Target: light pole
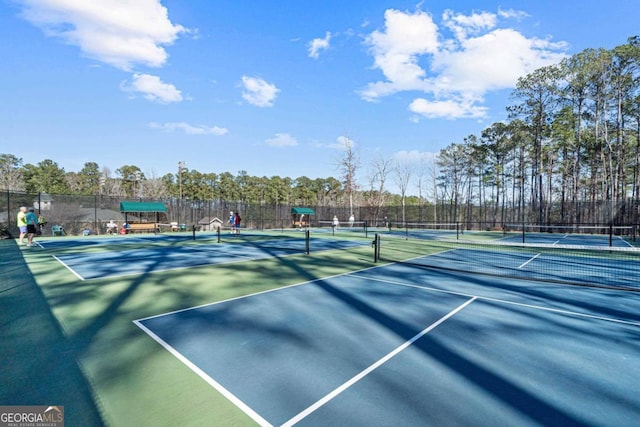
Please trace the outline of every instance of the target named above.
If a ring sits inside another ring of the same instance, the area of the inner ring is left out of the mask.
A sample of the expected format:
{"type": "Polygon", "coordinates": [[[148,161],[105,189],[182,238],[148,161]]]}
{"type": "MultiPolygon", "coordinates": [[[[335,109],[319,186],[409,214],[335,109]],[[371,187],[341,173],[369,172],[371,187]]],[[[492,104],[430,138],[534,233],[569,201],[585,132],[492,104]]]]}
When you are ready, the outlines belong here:
{"type": "Polygon", "coordinates": [[[184,161],[180,161],[178,162],[179,172],[179,190],[178,211],[178,224],[180,227],[181,221],[182,199],[182,171],[186,164],[186,162],[184,161]]]}
{"type": "Polygon", "coordinates": [[[141,172],[137,171],[133,173],[132,180],[133,185],[132,190],[132,198],[140,198],[140,182],[139,184],[140,178],[140,173],[141,172]]]}

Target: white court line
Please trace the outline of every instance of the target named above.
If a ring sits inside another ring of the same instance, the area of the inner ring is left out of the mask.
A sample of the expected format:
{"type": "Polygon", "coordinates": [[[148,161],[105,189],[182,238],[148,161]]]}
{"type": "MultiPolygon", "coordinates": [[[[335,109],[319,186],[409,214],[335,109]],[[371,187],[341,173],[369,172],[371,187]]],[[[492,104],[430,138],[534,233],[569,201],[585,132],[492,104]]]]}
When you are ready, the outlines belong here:
{"type": "Polygon", "coordinates": [[[613,236],[616,237],[618,239],[623,241],[623,243],[624,243],[629,247],[634,247],[631,243],[626,240],[621,236],[613,236]]]}
{"type": "Polygon", "coordinates": [[[76,272],[70,267],[56,256],[54,255],[52,255],[54,259],[55,259],[71,272],[73,274],[82,281],[86,280],[85,279],[85,278],[80,275],[76,272]]]}
{"type": "MultiPolygon", "coordinates": [[[[219,265],[235,263],[254,260],[261,260],[273,257],[269,255],[264,255],[264,257],[257,257],[249,255],[239,254],[225,254],[231,257],[230,261],[218,262],[214,262],[212,261],[207,263],[194,265],[188,265],[177,267],[171,267],[154,269],[149,271],[127,271],[115,274],[101,275],[97,277],[91,277],[88,279],[83,278],[75,272],[68,266],[58,258],[54,256],[57,260],[82,280],[96,280],[108,278],[117,278],[141,275],[142,274],[151,274],[163,272],[180,270],[196,268],[207,267],[214,265],[219,265]]],[[[142,255],[137,257],[130,257],[127,259],[145,259],[149,257],[142,255]]],[[[300,253],[294,253],[289,255],[278,256],[278,258],[282,258],[290,256],[300,255],[300,253]]],[[[197,251],[205,253],[210,251],[198,248],[197,251]]]]}
{"type": "Polygon", "coordinates": [[[476,297],[473,297],[435,322],[379,360],[334,390],[318,401],[283,424],[282,427],[288,427],[292,426],[314,412],[367,375],[382,365],[438,326],[476,300],[476,297]]]}
{"type": "Polygon", "coordinates": [[[474,298],[485,301],[489,301],[508,305],[512,305],[540,310],[573,316],[598,320],[634,326],[640,326],[640,322],[630,321],[582,313],[537,305],[505,300],[497,298],[473,295],[461,292],[447,290],[401,282],[393,280],[381,279],[359,274],[354,274],[354,277],[367,280],[407,287],[416,288],[448,294],[474,298]]]}
{"type": "Polygon", "coordinates": [[[156,315],[150,316],[133,321],[134,324],[140,328],[156,341],[164,348],[181,361],[209,384],[232,401],[242,410],[262,426],[266,427],[271,425],[258,414],[227,390],[220,384],[205,373],[189,360],[151,331],[142,324],[143,321],[183,312],[219,304],[231,301],[243,299],[259,295],[278,291],[307,284],[339,277],[344,276],[349,276],[357,272],[362,272],[380,267],[379,265],[374,267],[367,267],[355,272],[347,272],[334,275],[309,281],[301,282],[290,285],[249,294],[231,298],[217,302],[209,303],[156,315]]]}
{"type": "MultiPolygon", "coordinates": [[[[338,277],[353,277],[365,280],[416,288],[454,295],[463,296],[471,299],[456,310],[458,311],[468,304],[476,300],[490,301],[573,316],[634,326],[640,326],[640,322],[634,322],[575,312],[559,309],[487,297],[473,295],[461,292],[446,290],[396,281],[376,278],[365,274],[369,271],[373,271],[390,266],[385,264],[364,268],[357,271],[346,272],[322,278],[297,283],[285,286],[222,300],[150,316],[132,321],[141,329],[208,383],[224,395],[262,426],[271,426],[268,422],[238,399],[220,384],[201,370],[193,363],[163,341],[141,323],[144,321],[183,312],[243,299],[267,293],[276,292],[286,289],[338,277]]],[[[354,377],[351,381],[333,392],[317,403],[288,421],[285,425],[290,426],[299,421],[356,382],[361,378],[354,377]]],[[[413,338],[411,342],[405,343],[405,347],[437,326],[456,312],[452,312],[429,327],[413,338]]],[[[359,375],[363,376],[384,362],[378,362],[375,366],[373,365],[359,375]]],[[[394,357],[390,354],[386,358],[394,357]]]]}
{"type": "Polygon", "coordinates": [[[540,253],[537,254],[519,266],[518,269],[520,269],[524,267],[529,263],[535,259],[542,254],[540,253]]]}
{"type": "Polygon", "coordinates": [[[197,366],[150,330],[143,325],[140,321],[136,320],[134,323],[174,356],[210,385],[224,396],[255,421],[261,426],[266,427],[272,427],[272,425],[232,393],[208,375],[197,366]]]}
{"type": "Polygon", "coordinates": [[[199,305],[172,311],[146,317],[136,320],[139,321],[143,321],[192,310],[203,308],[228,302],[252,297],[267,293],[276,292],[290,288],[304,285],[340,277],[347,276],[382,267],[383,266],[374,266],[372,267],[367,267],[360,270],[335,274],[330,276],[292,284],[249,294],[230,298],[223,300],[199,305]]]}

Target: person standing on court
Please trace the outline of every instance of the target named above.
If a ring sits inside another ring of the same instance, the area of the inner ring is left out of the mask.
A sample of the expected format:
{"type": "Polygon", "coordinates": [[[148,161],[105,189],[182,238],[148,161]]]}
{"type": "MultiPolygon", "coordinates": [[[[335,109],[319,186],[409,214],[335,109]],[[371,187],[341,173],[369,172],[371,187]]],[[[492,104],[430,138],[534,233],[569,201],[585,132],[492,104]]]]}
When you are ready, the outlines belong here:
{"type": "Polygon", "coordinates": [[[349,218],[349,223],[351,228],[352,227],[354,226],[355,218],[353,214],[354,213],[352,213],[349,218]]]}
{"type": "Polygon", "coordinates": [[[24,238],[27,233],[27,223],[26,218],[27,208],[23,206],[22,207],[21,206],[17,215],[17,225],[19,229],[20,233],[19,239],[19,243],[22,244],[24,243],[24,238]]]}
{"type": "Polygon", "coordinates": [[[39,216],[38,214],[37,223],[38,227],[36,235],[42,235],[43,230],[47,223],[46,219],[45,218],[41,213],[39,216]]]}
{"type": "Polygon", "coordinates": [[[228,222],[230,226],[231,229],[230,234],[233,234],[235,230],[235,216],[233,211],[231,211],[230,214],[228,222]]]}
{"type": "Polygon", "coordinates": [[[234,218],[234,226],[235,234],[240,234],[240,228],[241,218],[239,214],[239,213],[236,212],[234,218]]]}
{"type": "Polygon", "coordinates": [[[337,215],[334,215],[333,220],[333,224],[332,224],[334,228],[338,228],[339,224],[339,221],[337,215]]]}
{"type": "Polygon", "coordinates": [[[35,209],[30,207],[25,216],[26,221],[27,225],[27,237],[28,241],[27,246],[29,247],[33,246],[33,239],[37,231],[37,217],[35,214],[35,209]]]}

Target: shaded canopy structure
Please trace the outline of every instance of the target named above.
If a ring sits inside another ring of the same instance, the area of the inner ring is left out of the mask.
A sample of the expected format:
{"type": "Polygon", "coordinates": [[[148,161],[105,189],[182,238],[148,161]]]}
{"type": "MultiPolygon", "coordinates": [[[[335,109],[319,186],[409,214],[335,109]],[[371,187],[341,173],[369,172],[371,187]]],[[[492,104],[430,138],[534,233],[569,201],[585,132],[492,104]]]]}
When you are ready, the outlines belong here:
{"type": "Polygon", "coordinates": [[[292,207],[291,209],[291,213],[301,215],[301,214],[308,215],[315,215],[315,211],[313,209],[304,207],[292,207]]]}
{"type": "Polygon", "coordinates": [[[300,228],[309,226],[310,221],[310,216],[315,215],[315,211],[313,209],[305,207],[292,207],[291,209],[292,219],[292,223],[293,227],[300,227],[300,228]]]}
{"type": "Polygon", "coordinates": [[[162,214],[166,217],[167,208],[163,203],[159,202],[120,202],[120,212],[124,214],[126,223],[128,221],[128,214],[135,214],[139,217],[139,222],[142,222],[143,217],[147,218],[155,214],[155,221],[150,221],[158,223],[160,222],[160,215],[162,214]]]}

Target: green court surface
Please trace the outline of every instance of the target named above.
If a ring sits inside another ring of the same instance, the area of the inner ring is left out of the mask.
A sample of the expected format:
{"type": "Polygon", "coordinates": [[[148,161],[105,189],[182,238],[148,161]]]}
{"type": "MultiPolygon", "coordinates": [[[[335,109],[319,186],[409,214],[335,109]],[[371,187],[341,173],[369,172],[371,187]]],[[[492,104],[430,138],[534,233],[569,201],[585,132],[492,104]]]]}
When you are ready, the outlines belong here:
{"type": "MultiPolygon", "coordinates": [[[[63,245],[60,250],[19,247],[14,240],[1,240],[0,305],[2,328],[0,343],[3,367],[1,376],[0,405],[61,405],[65,407],[65,420],[67,426],[165,426],[186,425],[233,426],[256,425],[250,418],[139,329],[133,322],[137,319],[241,296],[368,267],[371,263],[370,248],[366,246],[349,250],[313,252],[234,263],[215,264],[185,269],[144,273],[122,277],[81,281],[52,256],[73,250],[74,245],[63,245]]],[[[185,237],[183,244],[170,241],[170,245],[199,245],[185,237]]],[[[131,249],[124,236],[120,250],[131,249]]],[[[92,247],[83,251],[98,251],[102,249],[92,247]]],[[[56,238],[55,242],[66,242],[65,238],[56,238]]],[[[109,250],[115,250],[118,244],[109,246],[109,250]]]]}

